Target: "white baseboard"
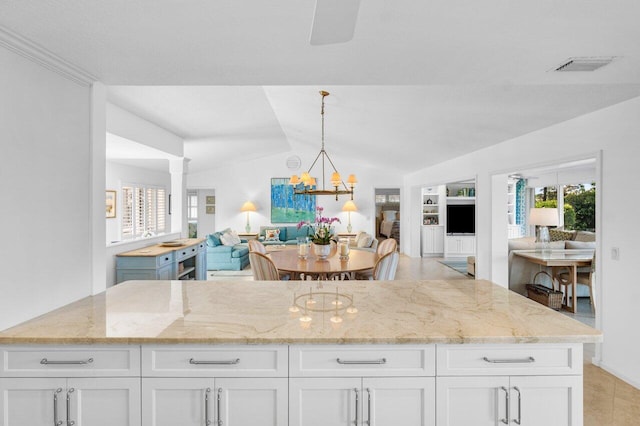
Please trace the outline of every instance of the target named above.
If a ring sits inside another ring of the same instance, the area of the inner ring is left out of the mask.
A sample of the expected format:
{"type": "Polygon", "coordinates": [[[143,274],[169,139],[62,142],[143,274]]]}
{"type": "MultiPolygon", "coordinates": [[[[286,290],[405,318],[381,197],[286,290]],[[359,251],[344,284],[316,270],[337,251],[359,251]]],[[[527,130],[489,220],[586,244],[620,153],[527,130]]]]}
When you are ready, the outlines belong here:
{"type": "Polygon", "coordinates": [[[600,362],[599,363],[599,367],[620,379],[621,380],[636,388],[640,390],[640,382],[631,379],[627,377],[626,376],[615,369],[611,368],[604,363],[600,362]]]}

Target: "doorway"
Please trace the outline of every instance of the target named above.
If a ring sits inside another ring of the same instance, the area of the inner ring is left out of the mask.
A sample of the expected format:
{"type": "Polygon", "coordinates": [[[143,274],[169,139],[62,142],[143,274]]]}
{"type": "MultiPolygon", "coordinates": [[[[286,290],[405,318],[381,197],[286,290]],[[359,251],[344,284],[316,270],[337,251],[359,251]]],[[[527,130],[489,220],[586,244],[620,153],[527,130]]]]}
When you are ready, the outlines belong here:
{"type": "Polygon", "coordinates": [[[400,213],[400,188],[375,188],[375,236],[380,241],[389,238],[394,238],[400,247],[400,240],[401,228],[399,215],[400,213]]]}
{"type": "Polygon", "coordinates": [[[187,189],[187,210],[188,234],[190,238],[202,237],[215,232],[215,221],[216,199],[214,189],[187,189]]]}

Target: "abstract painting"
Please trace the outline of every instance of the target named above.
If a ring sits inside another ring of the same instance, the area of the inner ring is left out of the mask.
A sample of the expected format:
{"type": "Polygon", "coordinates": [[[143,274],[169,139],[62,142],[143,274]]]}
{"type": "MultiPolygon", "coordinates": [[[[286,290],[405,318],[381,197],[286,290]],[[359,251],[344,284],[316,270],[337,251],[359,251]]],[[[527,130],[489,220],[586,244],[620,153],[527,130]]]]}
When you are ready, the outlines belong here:
{"type": "Polygon", "coordinates": [[[312,221],[315,219],[316,199],[316,195],[294,195],[293,187],[289,183],[289,178],[271,178],[271,223],[297,223],[301,221],[312,221]]]}

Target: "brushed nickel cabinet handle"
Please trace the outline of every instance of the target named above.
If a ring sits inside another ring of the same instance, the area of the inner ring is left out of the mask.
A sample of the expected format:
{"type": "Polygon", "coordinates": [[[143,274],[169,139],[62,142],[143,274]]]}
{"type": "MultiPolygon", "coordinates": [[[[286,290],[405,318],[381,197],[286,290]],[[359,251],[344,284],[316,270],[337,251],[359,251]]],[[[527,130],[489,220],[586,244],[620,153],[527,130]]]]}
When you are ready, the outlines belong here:
{"type": "Polygon", "coordinates": [[[518,409],[518,415],[517,419],[513,419],[513,422],[519,425],[521,424],[521,413],[522,415],[521,406],[521,393],[520,389],[516,386],[513,387],[513,388],[517,393],[518,391],[518,405],[517,403],[518,409]]]}
{"type": "Polygon", "coordinates": [[[376,360],[341,360],[340,358],[336,358],[336,362],[339,364],[346,365],[354,365],[358,364],[373,365],[377,365],[386,364],[387,360],[384,358],[376,360]]]}
{"type": "Polygon", "coordinates": [[[510,415],[509,410],[509,390],[505,387],[503,386],[499,388],[505,392],[506,410],[506,417],[499,420],[504,424],[508,424],[509,422],[510,415]]]}
{"type": "Polygon", "coordinates": [[[205,424],[206,426],[210,426],[211,425],[211,421],[209,417],[209,397],[211,390],[211,388],[206,388],[205,391],[205,424]]]}
{"type": "Polygon", "coordinates": [[[71,401],[71,395],[75,390],[74,388],[70,388],[67,392],[66,402],[67,416],[67,426],[73,426],[75,425],[75,421],[71,419],[71,404],[70,399],[71,401]]]}
{"type": "Polygon", "coordinates": [[[359,403],[359,390],[356,388],[354,388],[355,396],[355,419],[354,424],[357,426],[359,425],[359,415],[358,411],[359,403]]]}
{"type": "Polygon", "coordinates": [[[223,390],[222,388],[218,388],[217,401],[217,422],[218,426],[222,426],[223,422],[221,416],[221,397],[223,390]]]}
{"type": "Polygon", "coordinates": [[[92,358],[87,359],[89,360],[81,360],[59,361],[53,361],[46,359],[48,358],[43,358],[40,362],[40,364],[45,365],[85,365],[93,363],[94,359],[92,358]]]}
{"type": "Polygon", "coordinates": [[[54,426],[61,426],[63,423],[63,421],[58,419],[58,394],[62,392],[62,388],[58,388],[54,391],[53,400],[54,426]]]}
{"type": "Polygon", "coordinates": [[[535,362],[535,358],[531,357],[520,359],[490,359],[486,357],[481,358],[486,362],[491,363],[531,363],[535,362]]]}
{"type": "Polygon", "coordinates": [[[367,416],[366,424],[369,426],[371,425],[371,392],[370,388],[366,388],[367,393],[368,397],[367,396],[368,401],[367,416]]]}
{"type": "Polygon", "coordinates": [[[239,364],[240,360],[240,358],[232,359],[234,360],[210,361],[200,361],[196,360],[192,357],[189,361],[189,364],[196,365],[232,365],[239,364]]]}

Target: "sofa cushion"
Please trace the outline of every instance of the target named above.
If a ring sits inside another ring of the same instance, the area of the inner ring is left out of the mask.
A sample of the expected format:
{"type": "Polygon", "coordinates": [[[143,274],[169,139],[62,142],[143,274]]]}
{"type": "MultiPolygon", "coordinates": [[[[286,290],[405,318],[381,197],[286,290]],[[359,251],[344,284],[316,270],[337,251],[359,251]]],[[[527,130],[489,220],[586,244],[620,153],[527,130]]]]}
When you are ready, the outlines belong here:
{"type": "Polygon", "coordinates": [[[240,243],[241,241],[239,237],[235,231],[228,231],[221,235],[220,239],[223,245],[228,246],[235,246],[235,245],[240,243]]]}
{"type": "Polygon", "coordinates": [[[275,228],[271,229],[266,229],[265,232],[265,237],[264,241],[279,241],[282,239],[280,238],[281,230],[278,228],[275,228]]]}
{"type": "Polygon", "coordinates": [[[299,237],[308,237],[310,233],[309,227],[305,225],[306,226],[303,226],[298,229],[297,226],[287,226],[286,228],[286,232],[287,240],[295,240],[299,237]]]}
{"type": "Polygon", "coordinates": [[[550,240],[553,241],[564,241],[573,240],[575,236],[575,233],[570,231],[565,231],[556,229],[552,229],[549,231],[550,235],[550,240]]]}
{"type": "Polygon", "coordinates": [[[234,246],[231,255],[232,258],[239,258],[249,254],[249,250],[247,246],[238,244],[234,246]]]}
{"type": "Polygon", "coordinates": [[[576,234],[574,241],[589,242],[595,242],[596,240],[596,236],[594,232],[584,231],[577,231],[576,234]]]}
{"type": "Polygon", "coordinates": [[[590,242],[584,241],[566,241],[565,244],[565,248],[568,249],[595,249],[596,247],[596,242],[594,241],[590,242]]]}

